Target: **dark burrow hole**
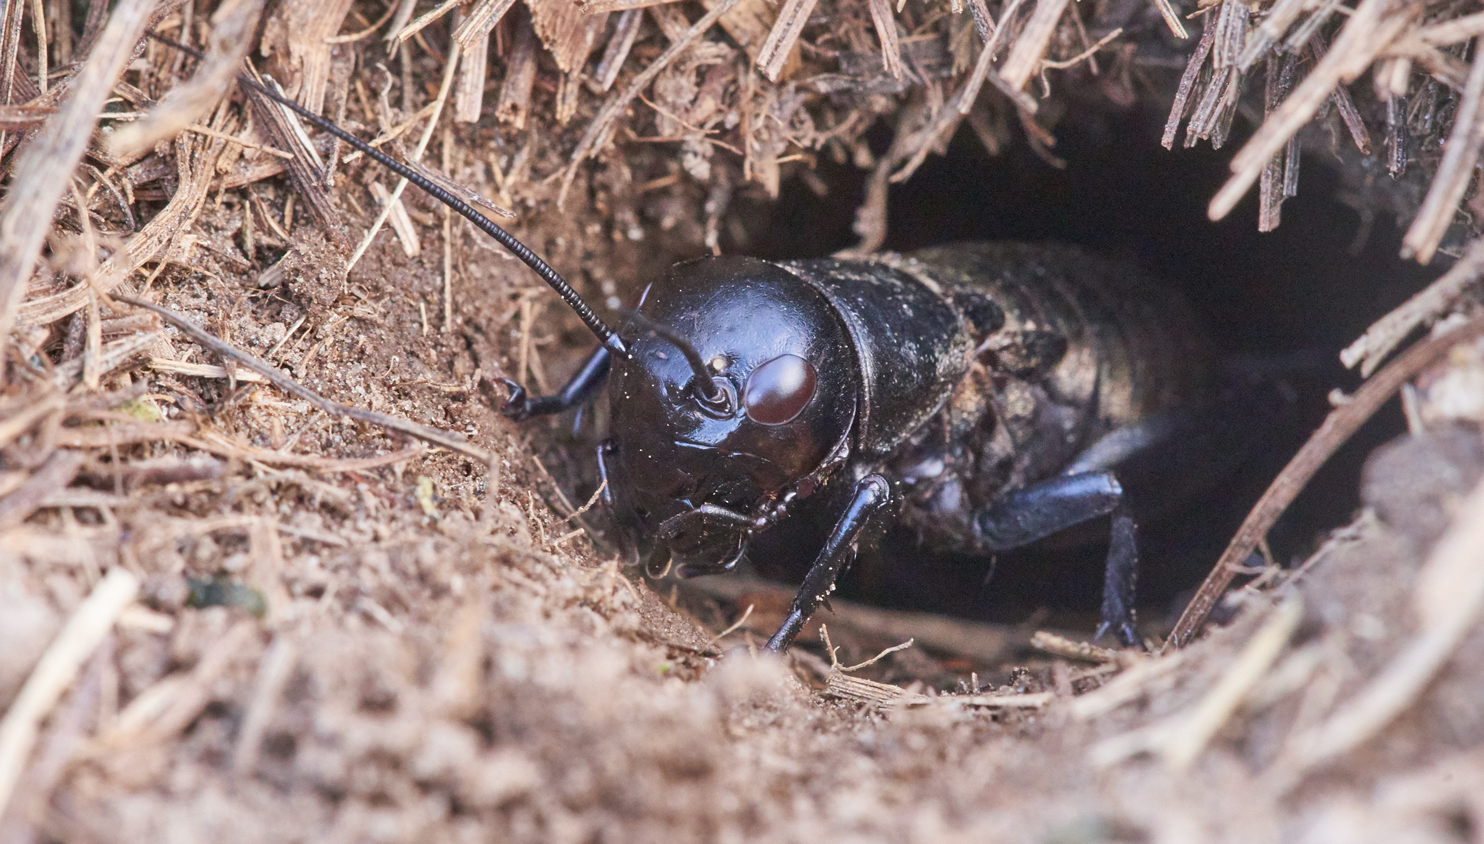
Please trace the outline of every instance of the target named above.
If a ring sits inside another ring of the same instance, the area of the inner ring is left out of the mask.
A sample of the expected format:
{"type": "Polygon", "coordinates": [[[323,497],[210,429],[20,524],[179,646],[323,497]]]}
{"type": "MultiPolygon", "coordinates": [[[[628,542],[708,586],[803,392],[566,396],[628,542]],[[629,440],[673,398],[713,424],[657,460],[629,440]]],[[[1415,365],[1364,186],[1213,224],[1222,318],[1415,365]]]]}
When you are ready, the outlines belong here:
{"type": "MultiPolygon", "coordinates": [[[[1286,202],[1278,231],[1258,234],[1253,196],[1220,224],[1207,220],[1206,204],[1227,176],[1227,164],[1241,137],[1224,150],[1164,150],[1157,143],[1165,114],[1136,109],[1057,128],[1057,154],[1068,163],[1062,171],[1049,166],[1022,141],[992,158],[968,129],[955,136],[946,156],[931,158],[910,181],[890,188],[887,248],[899,251],[970,240],[1062,241],[1135,262],[1188,297],[1224,355],[1273,356],[1305,351],[1332,363],[1339,349],[1441,271],[1399,260],[1400,230],[1383,214],[1366,231],[1359,213],[1341,202],[1342,181],[1317,152],[1305,153],[1299,196],[1286,202]]],[[[843,580],[840,594],[891,607],[932,611],[991,621],[1088,625],[1100,602],[1104,547],[1045,547],[1001,555],[993,563],[985,558],[927,556],[901,531],[888,536],[876,561],[864,558],[843,580]]],[[[1272,433],[1236,473],[1171,516],[1141,525],[1141,618],[1157,623],[1172,618],[1208,571],[1251,505],[1328,411],[1325,394],[1331,387],[1353,390],[1359,378],[1333,363],[1308,383],[1292,424],[1272,433]]],[[[771,259],[819,257],[854,244],[852,217],[863,195],[866,172],[822,159],[816,172],[829,190],[822,197],[799,180],[786,183],[776,204],[739,199],[747,239],[726,249],[771,259]]],[[[1274,556],[1286,565],[1313,549],[1325,531],[1346,523],[1356,507],[1359,470],[1367,452],[1403,429],[1394,402],[1329,463],[1269,537],[1274,556]]],[[[753,560],[763,575],[795,586],[808,562],[760,552],[753,560]]],[[[798,534],[770,547],[811,547],[808,526],[795,526],[798,534]]]]}

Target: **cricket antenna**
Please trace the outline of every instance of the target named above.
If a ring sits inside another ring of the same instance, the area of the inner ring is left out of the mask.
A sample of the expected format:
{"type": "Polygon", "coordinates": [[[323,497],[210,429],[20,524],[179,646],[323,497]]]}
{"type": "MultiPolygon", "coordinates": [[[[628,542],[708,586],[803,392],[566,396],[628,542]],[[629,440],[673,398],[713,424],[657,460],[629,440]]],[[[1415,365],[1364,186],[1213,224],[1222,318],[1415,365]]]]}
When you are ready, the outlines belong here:
{"type": "MultiPolygon", "coordinates": [[[[616,332],[600,319],[581,297],[553,268],[515,237],[468,204],[422,174],[377,149],[361,139],[289,98],[240,72],[237,77],[240,83],[288,108],[309,122],[349,144],[467,219],[506,248],[513,255],[532,269],[565,301],[605,347],[622,359],[630,359],[628,349],[616,332]]],[[[150,31],[148,37],[200,60],[205,58],[200,51],[150,31]]]]}

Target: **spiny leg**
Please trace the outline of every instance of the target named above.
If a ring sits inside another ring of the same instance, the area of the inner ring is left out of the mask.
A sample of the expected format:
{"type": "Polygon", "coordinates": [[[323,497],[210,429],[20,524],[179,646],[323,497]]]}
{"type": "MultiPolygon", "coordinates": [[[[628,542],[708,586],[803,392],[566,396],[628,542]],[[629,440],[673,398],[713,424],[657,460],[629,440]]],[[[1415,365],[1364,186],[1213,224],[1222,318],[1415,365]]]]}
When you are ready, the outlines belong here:
{"type": "Polygon", "coordinates": [[[1111,471],[1100,471],[1061,475],[1006,494],[999,502],[975,517],[975,529],[987,550],[1003,551],[1029,544],[1086,521],[1112,514],[1110,547],[1105,569],[1102,622],[1094,639],[1112,630],[1122,644],[1130,646],[1139,644],[1134,629],[1134,601],[1138,561],[1135,523],[1125,503],[1122,487],[1111,471]]]}
{"type": "Polygon", "coordinates": [[[817,556],[798,591],[787,619],[766,645],[767,649],[774,652],[786,651],[808,620],[834,588],[835,580],[851,555],[853,547],[872,516],[889,502],[890,486],[882,476],[873,474],[861,480],[856,487],[850,503],[837,521],[829,538],[817,556]]]}
{"type": "Polygon", "coordinates": [[[1100,625],[1094,637],[1095,642],[1111,630],[1123,646],[1133,647],[1141,644],[1135,630],[1135,601],[1138,564],[1136,525],[1126,506],[1120,505],[1113,513],[1109,551],[1106,562],[1100,625]]]}

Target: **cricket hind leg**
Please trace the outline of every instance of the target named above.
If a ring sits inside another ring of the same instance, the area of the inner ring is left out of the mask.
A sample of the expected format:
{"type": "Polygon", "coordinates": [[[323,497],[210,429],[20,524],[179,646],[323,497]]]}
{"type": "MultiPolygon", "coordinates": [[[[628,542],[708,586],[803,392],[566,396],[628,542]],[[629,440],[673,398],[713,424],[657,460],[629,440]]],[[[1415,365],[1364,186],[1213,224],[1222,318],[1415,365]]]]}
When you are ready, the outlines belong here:
{"type": "Polygon", "coordinates": [[[1111,540],[1105,567],[1101,623],[1095,639],[1111,631],[1125,646],[1138,646],[1134,610],[1138,566],[1137,527],[1126,501],[1122,487],[1112,470],[1061,475],[1006,494],[993,506],[975,515],[974,528],[982,545],[990,551],[1006,551],[1026,545],[1096,518],[1111,516],[1111,540]]]}
{"type": "Polygon", "coordinates": [[[1112,516],[1109,553],[1106,560],[1101,611],[1101,622],[1094,636],[1095,642],[1111,631],[1121,644],[1127,647],[1135,647],[1141,644],[1135,629],[1135,604],[1138,568],[1137,526],[1127,506],[1121,503],[1112,516]]]}

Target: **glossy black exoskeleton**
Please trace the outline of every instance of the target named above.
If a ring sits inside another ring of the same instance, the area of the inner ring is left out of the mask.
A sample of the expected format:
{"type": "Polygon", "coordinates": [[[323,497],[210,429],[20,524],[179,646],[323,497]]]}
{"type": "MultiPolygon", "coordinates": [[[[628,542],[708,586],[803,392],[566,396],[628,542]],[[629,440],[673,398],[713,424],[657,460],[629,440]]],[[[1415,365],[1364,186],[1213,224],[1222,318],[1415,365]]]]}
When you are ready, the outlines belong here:
{"type": "Polygon", "coordinates": [[[988,554],[1028,544],[1098,517],[1113,516],[1103,600],[1103,628],[1134,644],[1133,597],[1137,559],[1134,523],[1116,473],[1125,460],[1162,445],[1209,392],[1209,357],[1183,304],[1124,265],[1100,260],[1071,247],[1004,243],[949,246],[906,255],[882,254],[863,259],[772,262],[740,257],[705,258],[679,264],[648,288],[625,332],[631,357],[617,362],[601,347],[558,395],[533,399],[514,383],[504,413],[518,420],[584,403],[610,377],[611,435],[597,452],[607,501],[638,560],[652,563],[673,559],[683,574],[718,573],[736,566],[755,536],[773,527],[810,498],[823,501],[834,528],[815,556],[785,623],[768,644],[784,650],[831,590],[869,524],[895,509],[931,545],[988,554]]]}
{"type": "Polygon", "coordinates": [[[976,244],[848,260],[770,262],[744,257],[703,258],[677,265],[647,288],[621,335],[608,327],[546,262],[419,168],[407,166],[249,77],[238,82],[340,138],[467,218],[541,275],[599,338],[601,344],[558,395],[533,398],[512,381],[503,413],[516,421],[561,411],[588,401],[610,378],[611,433],[597,451],[607,503],[637,562],[675,562],[686,575],[728,571],[745,556],[751,540],[807,506],[833,524],[805,576],[787,619],[767,646],[785,650],[826,597],[870,525],[896,511],[929,545],[989,553],[1021,546],[1100,517],[1112,516],[1100,629],[1134,644],[1133,599],[1137,561],[1135,527],[1118,475],[1142,456],[1168,447],[1210,393],[1210,360],[1181,302],[1129,269],[1060,245],[976,244]]]}

